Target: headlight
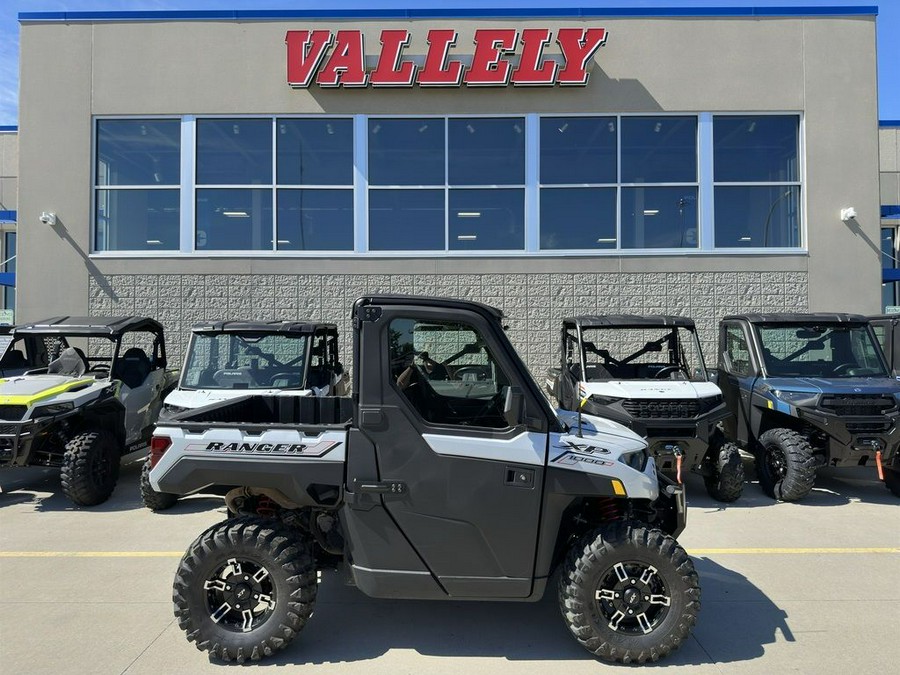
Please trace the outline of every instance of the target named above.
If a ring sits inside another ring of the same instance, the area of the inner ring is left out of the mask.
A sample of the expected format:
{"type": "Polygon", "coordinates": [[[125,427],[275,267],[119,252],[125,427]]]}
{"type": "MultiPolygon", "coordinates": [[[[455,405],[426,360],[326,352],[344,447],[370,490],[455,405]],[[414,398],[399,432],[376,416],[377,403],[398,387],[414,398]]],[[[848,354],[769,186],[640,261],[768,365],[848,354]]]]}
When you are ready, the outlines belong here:
{"type": "Polygon", "coordinates": [[[634,470],[642,472],[645,466],[647,457],[646,453],[643,449],[621,454],[619,458],[619,461],[625,464],[634,470]]]}
{"type": "Polygon", "coordinates": [[[814,406],[819,395],[811,392],[802,392],[773,389],[772,394],[778,399],[796,406],[814,406]]]}
{"type": "Polygon", "coordinates": [[[596,404],[606,406],[613,405],[619,402],[624,399],[613,397],[604,396],[596,395],[591,395],[588,399],[596,404]]]}
{"type": "Polygon", "coordinates": [[[169,404],[163,404],[163,412],[170,415],[174,415],[188,410],[188,408],[186,407],[169,404]]]}
{"type": "Polygon", "coordinates": [[[61,402],[63,403],[58,403],[41,406],[36,406],[32,415],[33,418],[44,416],[51,416],[63,414],[74,409],[74,402],[61,402]]]}

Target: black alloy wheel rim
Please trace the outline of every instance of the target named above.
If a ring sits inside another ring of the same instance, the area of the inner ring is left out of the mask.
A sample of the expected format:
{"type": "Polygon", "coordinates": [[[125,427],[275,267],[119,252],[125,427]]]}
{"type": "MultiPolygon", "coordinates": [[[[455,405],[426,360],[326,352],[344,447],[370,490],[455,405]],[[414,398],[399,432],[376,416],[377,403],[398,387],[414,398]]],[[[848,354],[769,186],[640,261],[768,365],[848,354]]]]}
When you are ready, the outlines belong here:
{"type": "Polygon", "coordinates": [[[776,482],[784,478],[786,474],[786,459],[785,455],[779,447],[770,447],[766,449],[765,461],[767,470],[769,474],[776,482]]]}
{"type": "Polygon", "coordinates": [[[212,621],[227,630],[239,633],[247,633],[259,627],[268,620],[276,607],[276,594],[274,584],[267,569],[255,562],[245,559],[230,558],[213,572],[203,585],[206,591],[207,611],[212,621]]]}
{"type": "Polygon", "coordinates": [[[659,627],[668,615],[672,602],[666,583],[655,566],[643,562],[627,561],[614,564],[604,572],[595,592],[595,599],[603,622],[616,633],[631,636],[647,635],[659,627]]]}

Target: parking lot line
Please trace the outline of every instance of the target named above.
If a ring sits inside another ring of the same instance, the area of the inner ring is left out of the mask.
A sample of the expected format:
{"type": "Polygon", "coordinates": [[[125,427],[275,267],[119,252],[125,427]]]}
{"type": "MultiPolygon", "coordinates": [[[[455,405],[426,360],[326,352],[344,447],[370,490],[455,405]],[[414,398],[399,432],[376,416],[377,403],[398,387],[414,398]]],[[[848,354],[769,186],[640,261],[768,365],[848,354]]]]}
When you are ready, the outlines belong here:
{"type": "MultiPolygon", "coordinates": [[[[826,548],[819,547],[815,548],[716,548],[688,549],[687,554],[694,556],[735,555],[791,555],[814,554],[900,554],[900,547],[860,547],[826,548]]],[[[184,552],[174,551],[0,551],[0,558],[173,558],[182,556],[184,552]]]]}

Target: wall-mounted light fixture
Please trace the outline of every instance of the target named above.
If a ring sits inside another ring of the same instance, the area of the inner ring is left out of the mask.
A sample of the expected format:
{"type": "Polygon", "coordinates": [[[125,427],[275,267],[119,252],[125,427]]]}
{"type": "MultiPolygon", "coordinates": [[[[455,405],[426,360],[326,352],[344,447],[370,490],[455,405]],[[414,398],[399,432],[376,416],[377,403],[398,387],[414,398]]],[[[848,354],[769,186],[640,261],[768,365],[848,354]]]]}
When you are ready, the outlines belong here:
{"type": "Polygon", "coordinates": [[[52,212],[45,212],[47,211],[41,213],[39,219],[42,223],[53,226],[57,224],[57,217],[56,213],[52,212]]]}
{"type": "Polygon", "coordinates": [[[840,217],[843,222],[848,222],[855,219],[857,217],[857,213],[854,207],[849,207],[845,208],[842,208],[840,212],[840,217]]]}

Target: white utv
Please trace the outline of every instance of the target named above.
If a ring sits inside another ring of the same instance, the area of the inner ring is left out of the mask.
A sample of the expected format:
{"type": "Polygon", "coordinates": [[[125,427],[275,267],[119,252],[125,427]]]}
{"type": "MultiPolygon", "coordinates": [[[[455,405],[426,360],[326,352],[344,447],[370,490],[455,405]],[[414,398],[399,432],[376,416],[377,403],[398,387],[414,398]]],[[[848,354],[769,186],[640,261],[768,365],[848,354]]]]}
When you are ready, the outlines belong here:
{"type": "Polygon", "coordinates": [[[688,639],[700,607],[700,587],[693,563],[675,539],[685,526],[684,489],[658,474],[643,439],[621,425],[603,419],[554,411],[508,340],[498,310],[475,302],[408,296],[366,296],[354,303],[353,398],[253,395],[180,414],[159,425],[153,439],[155,465],[149,477],[155,489],[183,494],[211,484],[227,487],[228,519],[204,531],[188,548],[176,573],[173,593],[176,618],[188,639],[217,659],[240,662],[270,657],[297,637],[313,613],[319,587],[317,571],[337,563],[369,597],[398,599],[538,601],[558,575],[558,599],[564,622],[577,641],[601,660],[638,664],[663,658],[688,639]]]}
{"type": "Polygon", "coordinates": [[[581,411],[613,420],[630,427],[649,441],[651,453],[662,471],[672,474],[681,482],[682,466],[703,476],[708,493],[717,501],[730,502],[740,498],[744,479],[743,464],[737,445],[726,442],[721,425],[730,415],[719,387],[709,380],[694,322],[687,317],[655,315],[603,315],[571,317],[563,320],[560,367],[549,370],[547,388],[566,410],[581,411]]]}
{"type": "Polygon", "coordinates": [[[3,357],[4,373],[15,373],[0,379],[0,467],[44,466],[61,468],[61,491],[77,505],[86,506],[102,503],[110,496],[116,484],[122,457],[138,454],[147,447],[165,395],[174,385],[175,375],[167,371],[163,327],[155,320],[144,317],[58,317],[13,328],[3,340],[8,340],[3,357]]]}
{"type": "MultiPolygon", "coordinates": [[[[214,321],[194,324],[178,386],[166,397],[160,418],[161,422],[174,414],[253,394],[286,397],[343,396],[347,393],[348,378],[338,357],[338,332],[335,324],[298,321],[214,321]]],[[[157,492],[149,483],[151,460],[149,456],[143,466],[140,485],[143,505],[155,511],[167,509],[176,503],[179,495],[157,492]]]]}

